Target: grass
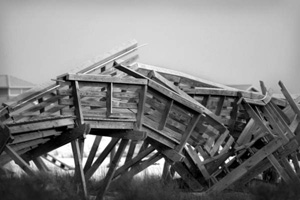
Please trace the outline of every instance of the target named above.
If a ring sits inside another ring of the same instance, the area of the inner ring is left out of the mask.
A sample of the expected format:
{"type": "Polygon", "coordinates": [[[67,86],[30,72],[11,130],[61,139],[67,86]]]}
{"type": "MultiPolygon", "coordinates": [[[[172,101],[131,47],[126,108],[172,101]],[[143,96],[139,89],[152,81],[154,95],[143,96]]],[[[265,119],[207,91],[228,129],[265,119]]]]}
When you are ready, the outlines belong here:
{"type": "MultiPolygon", "coordinates": [[[[189,192],[184,192],[177,183],[176,181],[171,181],[164,185],[160,177],[156,175],[146,175],[143,177],[136,177],[133,179],[121,180],[113,181],[106,194],[106,199],[117,200],[241,200],[293,200],[300,199],[300,185],[295,183],[273,185],[265,183],[258,183],[250,185],[241,192],[232,190],[213,195],[207,196],[189,192]]],[[[73,176],[69,174],[44,174],[42,173],[38,176],[32,177],[25,175],[7,177],[9,176],[0,176],[0,200],[29,200],[33,199],[48,200],[79,200],[80,198],[77,192],[73,176]]],[[[99,187],[99,180],[92,179],[87,183],[89,193],[95,196],[99,187]]]]}

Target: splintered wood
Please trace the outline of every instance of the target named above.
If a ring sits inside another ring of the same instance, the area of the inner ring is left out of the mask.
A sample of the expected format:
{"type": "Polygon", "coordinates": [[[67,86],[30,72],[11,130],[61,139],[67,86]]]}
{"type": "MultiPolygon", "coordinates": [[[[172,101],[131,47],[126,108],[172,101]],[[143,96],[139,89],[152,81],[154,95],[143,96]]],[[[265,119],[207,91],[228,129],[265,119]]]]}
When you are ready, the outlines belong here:
{"type": "Polygon", "coordinates": [[[162,179],[173,179],[175,172],[182,178],[191,190],[209,193],[219,192],[230,187],[245,184],[273,166],[285,182],[294,181],[299,182],[300,167],[298,162],[299,134],[299,99],[293,99],[282,82],[278,82],[285,99],[279,99],[271,96],[261,81],[262,93],[240,90],[182,73],[135,62],[138,57],[135,53],[138,47],[136,41],[130,41],[119,48],[104,56],[90,66],[79,68],[57,77],[55,84],[40,85],[25,93],[2,104],[0,108],[0,167],[12,160],[18,164],[30,175],[37,174],[27,163],[33,160],[41,171],[49,170],[40,157],[49,159],[65,170],[71,168],[47,153],[67,143],[72,143],[75,165],[75,172],[82,197],[87,198],[88,193],[86,184],[106,158],[112,156],[108,171],[100,183],[97,199],[102,199],[111,182],[132,177],[161,159],[166,160],[162,172],[162,179]],[[97,135],[84,166],[82,161],[84,140],[86,134],[97,135]],[[111,141],[97,157],[96,154],[101,143],[102,136],[111,137],[111,141]],[[123,164],[122,156],[126,158],[123,164]]]}

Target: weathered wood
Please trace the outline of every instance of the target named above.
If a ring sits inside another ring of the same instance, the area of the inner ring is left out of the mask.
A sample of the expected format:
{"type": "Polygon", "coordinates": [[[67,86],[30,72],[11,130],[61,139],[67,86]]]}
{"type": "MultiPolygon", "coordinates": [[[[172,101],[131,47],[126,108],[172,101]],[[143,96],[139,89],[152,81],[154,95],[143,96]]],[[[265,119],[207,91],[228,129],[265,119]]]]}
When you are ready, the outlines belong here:
{"type": "Polygon", "coordinates": [[[41,138],[46,138],[52,136],[57,136],[61,134],[62,132],[63,131],[49,130],[42,130],[40,131],[27,133],[23,134],[15,135],[12,144],[16,144],[32,140],[35,140],[41,138]]]}
{"type": "Polygon", "coordinates": [[[111,163],[108,171],[103,182],[103,183],[100,188],[97,194],[96,200],[102,200],[106,191],[109,186],[112,179],[115,173],[116,168],[127,145],[129,140],[125,139],[123,139],[120,144],[118,149],[111,163]]]}
{"type": "Polygon", "coordinates": [[[180,141],[180,144],[177,146],[176,146],[175,150],[179,152],[180,153],[181,153],[184,147],[193,131],[196,125],[201,118],[201,117],[205,117],[203,115],[199,114],[195,114],[191,120],[190,123],[186,129],[185,132],[180,141]]]}
{"type": "Polygon", "coordinates": [[[2,152],[5,148],[6,144],[11,142],[13,140],[13,136],[12,138],[9,128],[0,121],[0,137],[1,135],[0,140],[0,156],[2,152]]]}
{"type": "Polygon", "coordinates": [[[147,94],[147,85],[146,85],[144,86],[143,86],[139,94],[139,95],[138,112],[136,117],[137,121],[136,123],[137,125],[137,129],[141,129],[143,122],[144,113],[145,109],[145,105],[147,94]]]}
{"type": "Polygon", "coordinates": [[[117,83],[128,84],[143,85],[147,84],[147,80],[143,79],[122,78],[118,77],[114,77],[98,75],[86,74],[87,75],[79,74],[68,74],[66,77],[67,80],[84,81],[89,82],[93,82],[112,83],[117,83]]]}
{"type": "Polygon", "coordinates": [[[126,139],[137,140],[144,140],[147,136],[147,132],[143,131],[131,130],[122,130],[104,129],[100,130],[92,129],[90,133],[90,134],[100,136],[104,136],[120,138],[126,139]]]}
{"type": "Polygon", "coordinates": [[[30,166],[15,152],[10,146],[6,145],[6,146],[4,150],[16,163],[17,164],[29,175],[36,175],[36,174],[30,166]]]}
{"type": "Polygon", "coordinates": [[[78,139],[76,139],[71,142],[73,154],[75,166],[75,176],[77,184],[79,184],[80,192],[83,198],[87,199],[87,190],[86,183],[82,166],[82,161],[80,148],[78,139]]]}
{"type": "Polygon", "coordinates": [[[136,149],[137,142],[136,140],[132,140],[131,139],[130,144],[126,157],[125,163],[131,160],[134,154],[135,149],[136,149]]]}
{"type": "Polygon", "coordinates": [[[46,144],[39,145],[39,147],[27,152],[28,153],[24,154],[24,159],[26,160],[30,160],[34,158],[42,155],[53,150],[70,142],[83,135],[84,133],[87,134],[90,132],[90,126],[86,124],[83,124],[71,130],[68,130],[64,132],[59,136],[55,137],[55,138],[45,143],[46,144]]]}
{"type": "Polygon", "coordinates": [[[90,168],[85,172],[85,176],[86,180],[89,180],[95,172],[105,159],[119,141],[121,139],[117,138],[112,138],[112,140],[110,142],[99,156],[90,168]]]}
{"type": "Polygon", "coordinates": [[[90,168],[91,167],[96,154],[100,143],[102,138],[102,136],[96,136],[91,149],[88,156],[87,160],[84,167],[84,173],[86,173],[90,168]]]}
{"type": "Polygon", "coordinates": [[[42,159],[41,157],[37,157],[33,159],[33,161],[38,169],[43,172],[48,172],[49,170],[49,169],[42,159]]]}
{"type": "Polygon", "coordinates": [[[288,183],[292,180],[291,179],[285,170],[280,164],[278,160],[273,156],[275,155],[270,154],[272,155],[270,155],[267,157],[270,162],[274,167],[286,183],[288,183]]]}
{"type": "Polygon", "coordinates": [[[282,82],[280,80],[279,85],[281,88],[281,90],[283,94],[287,100],[289,104],[293,110],[297,115],[299,118],[300,116],[300,111],[298,107],[291,96],[286,88],[282,82]]]}
{"type": "Polygon", "coordinates": [[[41,130],[46,129],[50,129],[50,128],[66,126],[73,125],[74,123],[74,122],[73,118],[64,118],[60,119],[57,119],[46,121],[30,122],[14,124],[8,124],[8,126],[11,132],[11,134],[23,133],[24,132],[41,130]]]}
{"type": "Polygon", "coordinates": [[[175,170],[181,177],[185,182],[193,191],[197,191],[198,192],[203,191],[204,188],[201,185],[193,176],[183,165],[182,163],[178,162],[176,164],[175,162],[172,166],[175,170]]]}
{"type": "Polygon", "coordinates": [[[280,147],[283,145],[282,141],[278,138],[279,139],[274,139],[251,157],[234,169],[227,175],[207,190],[206,193],[218,192],[221,191],[229,186],[235,182],[244,175],[253,167],[257,165],[258,163],[271,154],[276,151],[280,147]]]}
{"type": "Polygon", "coordinates": [[[106,104],[106,117],[109,118],[113,112],[112,107],[112,99],[113,87],[113,83],[108,83],[107,88],[106,104]]]}

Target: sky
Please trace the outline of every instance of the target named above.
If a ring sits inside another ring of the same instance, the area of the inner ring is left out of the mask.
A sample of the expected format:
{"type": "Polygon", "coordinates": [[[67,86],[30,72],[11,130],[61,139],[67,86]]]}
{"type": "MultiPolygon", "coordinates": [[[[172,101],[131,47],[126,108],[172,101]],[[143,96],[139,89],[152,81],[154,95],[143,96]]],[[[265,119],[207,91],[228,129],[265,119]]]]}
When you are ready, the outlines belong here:
{"type": "Polygon", "coordinates": [[[300,1],[294,0],[202,0],[144,1],[120,1],[78,1],[30,0],[26,1],[0,0],[0,74],[9,74],[37,84],[45,82],[76,67],[84,65],[99,56],[127,41],[135,39],[141,44],[149,44],[138,50],[139,56],[139,62],[180,71],[209,80],[225,84],[252,84],[259,89],[259,80],[263,80],[272,93],[281,92],[277,82],[281,79],[291,93],[300,93],[300,55],[299,35],[300,25],[300,1]]]}

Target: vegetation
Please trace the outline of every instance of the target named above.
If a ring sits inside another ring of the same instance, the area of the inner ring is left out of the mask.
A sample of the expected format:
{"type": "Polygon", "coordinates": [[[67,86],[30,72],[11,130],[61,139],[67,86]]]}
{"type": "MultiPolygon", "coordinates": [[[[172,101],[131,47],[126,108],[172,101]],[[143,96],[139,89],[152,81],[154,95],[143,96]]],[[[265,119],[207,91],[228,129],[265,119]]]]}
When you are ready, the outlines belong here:
{"type": "MultiPolygon", "coordinates": [[[[137,177],[131,180],[113,181],[106,194],[107,198],[105,199],[118,200],[241,200],[279,200],[283,199],[288,200],[293,200],[300,199],[300,195],[299,184],[282,184],[275,185],[264,183],[257,183],[250,185],[242,191],[226,191],[219,194],[209,196],[183,191],[175,180],[164,185],[159,176],[146,176],[144,177],[137,177]]],[[[79,200],[80,198],[76,190],[74,177],[68,174],[44,174],[42,173],[38,175],[40,176],[32,177],[25,175],[7,177],[9,176],[4,176],[0,177],[0,200],[29,200],[33,199],[48,200],[79,200]]],[[[88,190],[90,195],[96,196],[99,185],[99,181],[93,180],[88,182],[88,190]]]]}

